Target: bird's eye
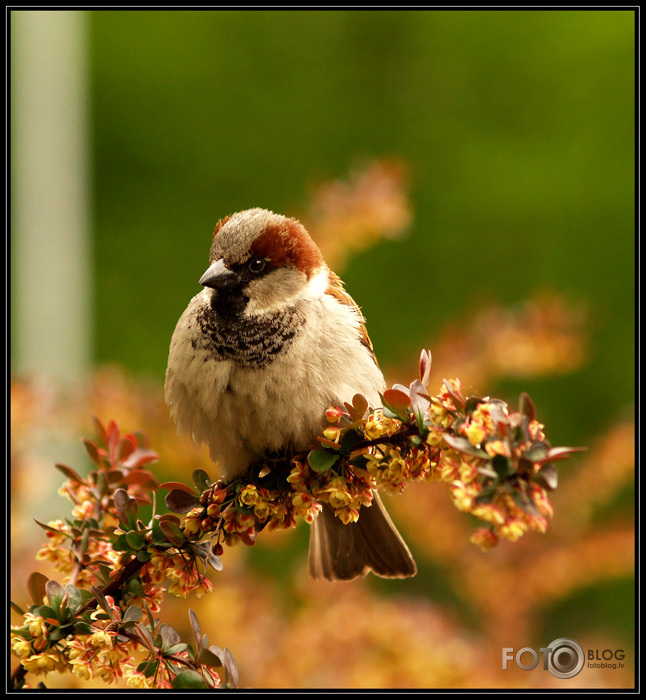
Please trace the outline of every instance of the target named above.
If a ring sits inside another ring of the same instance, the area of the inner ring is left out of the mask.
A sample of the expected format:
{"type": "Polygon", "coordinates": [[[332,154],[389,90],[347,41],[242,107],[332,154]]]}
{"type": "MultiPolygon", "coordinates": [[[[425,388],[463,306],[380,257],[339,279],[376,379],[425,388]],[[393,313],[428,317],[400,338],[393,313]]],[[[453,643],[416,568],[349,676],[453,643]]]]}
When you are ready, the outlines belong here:
{"type": "Polygon", "coordinates": [[[262,272],[265,268],[268,260],[261,258],[254,258],[249,261],[248,266],[250,271],[254,274],[258,274],[262,272]]]}

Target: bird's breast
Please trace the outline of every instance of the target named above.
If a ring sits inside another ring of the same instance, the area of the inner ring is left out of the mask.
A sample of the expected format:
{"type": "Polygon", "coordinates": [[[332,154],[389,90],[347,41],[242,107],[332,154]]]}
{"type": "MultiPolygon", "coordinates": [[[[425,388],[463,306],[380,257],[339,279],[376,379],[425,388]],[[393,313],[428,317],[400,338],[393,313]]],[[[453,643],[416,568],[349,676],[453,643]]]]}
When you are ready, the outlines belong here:
{"type": "Polygon", "coordinates": [[[241,314],[231,315],[218,313],[210,304],[200,308],[196,317],[197,332],[192,339],[193,347],[208,350],[215,359],[232,361],[240,367],[260,369],[267,367],[288,350],[305,324],[306,320],[305,315],[294,306],[289,306],[267,313],[249,315],[241,314]]]}

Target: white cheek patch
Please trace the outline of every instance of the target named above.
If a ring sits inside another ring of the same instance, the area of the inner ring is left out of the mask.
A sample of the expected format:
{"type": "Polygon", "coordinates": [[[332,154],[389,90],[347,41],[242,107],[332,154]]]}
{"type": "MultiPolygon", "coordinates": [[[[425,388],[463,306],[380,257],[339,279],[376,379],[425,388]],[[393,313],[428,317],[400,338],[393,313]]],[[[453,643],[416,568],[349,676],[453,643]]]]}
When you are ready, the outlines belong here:
{"type": "Polygon", "coordinates": [[[245,294],[250,298],[245,310],[245,314],[271,311],[283,306],[287,303],[293,302],[296,297],[302,296],[303,291],[306,287],[306,276],[294,268],[284,267],[272,271],[261,278],[253,281],[248,284],[245,294]]]}
{"type": "Polygon", "coordinates": [[[330,273],[326,266],[323,266],[313,274],[308,282],[304,291],[303,297],[307,299],[314,299],[322,297],[328,288],[330,283],[329,277],[330,273]]]}

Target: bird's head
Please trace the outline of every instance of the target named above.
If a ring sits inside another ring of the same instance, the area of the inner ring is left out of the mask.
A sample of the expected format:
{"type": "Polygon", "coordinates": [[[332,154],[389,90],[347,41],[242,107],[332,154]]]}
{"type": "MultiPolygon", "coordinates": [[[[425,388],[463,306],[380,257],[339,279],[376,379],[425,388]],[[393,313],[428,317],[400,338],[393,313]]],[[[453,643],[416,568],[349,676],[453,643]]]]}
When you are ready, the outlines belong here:
{"type": "Polygon", "coordinates": [[[245,310],[260,312],[273,309],[302,298],[321,296],[327,286],[328,271],[319,249],[300,222],[260,208],[255,208],[233,214],[219,221],[215,229],[210,250],[210,265],[198,282],[205,287],[213,289],[221,299],[245,300],[245,310]]]}

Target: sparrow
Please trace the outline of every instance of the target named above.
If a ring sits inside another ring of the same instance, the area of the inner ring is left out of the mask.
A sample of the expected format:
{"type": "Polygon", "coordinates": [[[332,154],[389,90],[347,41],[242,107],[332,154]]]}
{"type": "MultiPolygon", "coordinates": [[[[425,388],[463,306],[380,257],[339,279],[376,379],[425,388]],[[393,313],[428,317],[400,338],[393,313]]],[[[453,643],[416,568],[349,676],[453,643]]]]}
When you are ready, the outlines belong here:
{"type": "MultiPolygon", "coordinates": [[[[359,307],[345,290],[342,280],[328,268],[316,243],[299,221],[261,208],[253,208],[224,217],[214,229],[208,267],[198,282],[205,288],[193,297],[178,322],[171,340],[165,382],[165,399],[179,432],[189,434],[195,443],[205,443],[223,481],[240,476],[264,454],[298,453],[312,448],[326,425],[325,411],[329,406],[350,403],[357,392],[365,396],[371,407],[378,407],[385,384],[359,307]]],[[[401,578],[416,574],[416,563],[376,492],[370,506],[361,506],[358,521],[345,525],[326,503],[312,523],[308,564],[313,579],[350,580],[372,572],[380,577],[401,578]]]]}

